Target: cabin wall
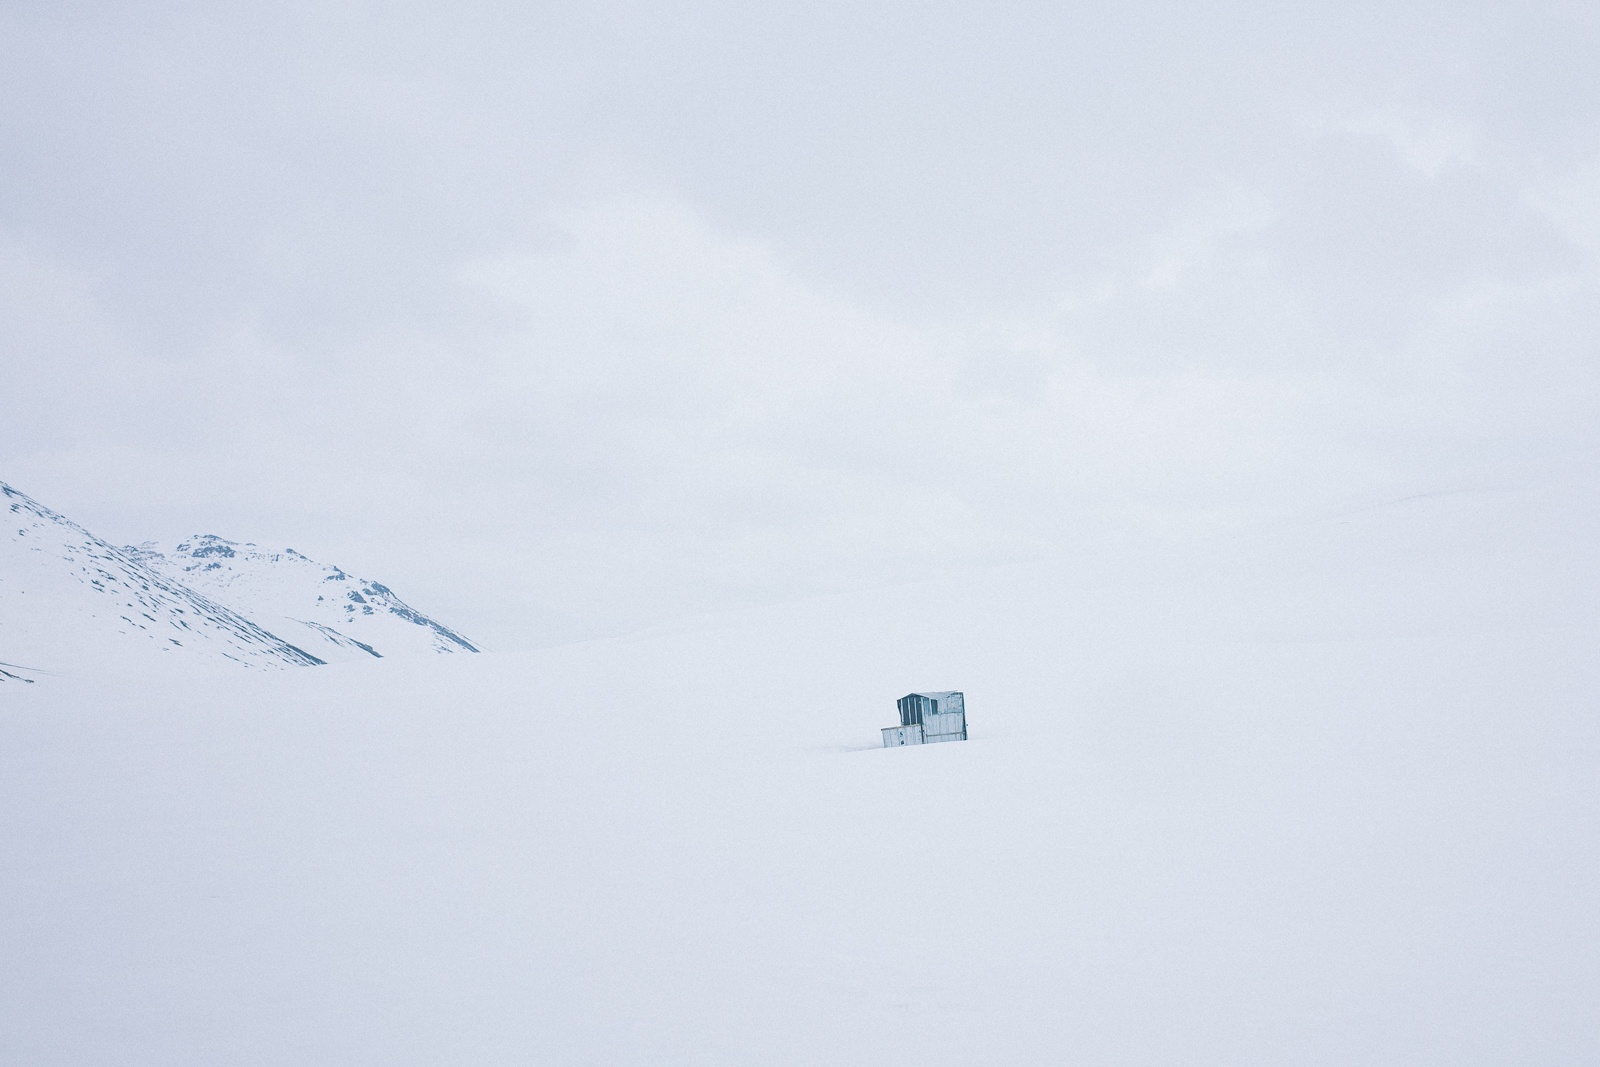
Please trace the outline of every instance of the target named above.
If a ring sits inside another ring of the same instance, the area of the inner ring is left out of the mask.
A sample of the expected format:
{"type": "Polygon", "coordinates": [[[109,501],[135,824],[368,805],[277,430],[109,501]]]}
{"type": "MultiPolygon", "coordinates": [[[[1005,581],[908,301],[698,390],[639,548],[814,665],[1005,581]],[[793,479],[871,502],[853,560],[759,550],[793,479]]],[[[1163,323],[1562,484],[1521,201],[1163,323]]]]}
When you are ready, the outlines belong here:
{"type": "Polygon", "coordinates": [[[924,714],[922,726],[924,743],[966,739],[966,726],[963,710],[933,714],[924,714]]]}
{"type": "Polygon", "coordinates": [[[922,726],[914,724],[910,726],[901,726],[882,729],[883,741],[883,747],[897,747],[920,744],[924,743],[923,730],[922,726]]]}

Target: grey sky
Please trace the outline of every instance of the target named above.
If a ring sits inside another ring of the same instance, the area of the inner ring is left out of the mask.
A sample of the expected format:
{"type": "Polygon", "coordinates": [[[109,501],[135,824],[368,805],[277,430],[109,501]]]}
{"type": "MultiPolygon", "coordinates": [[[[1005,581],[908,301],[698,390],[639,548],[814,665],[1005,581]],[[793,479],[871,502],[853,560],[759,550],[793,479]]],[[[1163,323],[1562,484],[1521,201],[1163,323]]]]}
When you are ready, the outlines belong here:
{"type": "Polygon", "coordinates": [[[0,476],[110,538],[174,537],[201,530],[293,547],[375,575],[482,640],[557,639],[710,606],[914,577],[942,567],[1069,553],[1109,532],[1214,525],[1430,491],[1544,489],[1592,480],[1600,428],[1600,16],[1593,5],[972,5],[44,4],[0,6],[0,358],[6,393],[0,476]]]}

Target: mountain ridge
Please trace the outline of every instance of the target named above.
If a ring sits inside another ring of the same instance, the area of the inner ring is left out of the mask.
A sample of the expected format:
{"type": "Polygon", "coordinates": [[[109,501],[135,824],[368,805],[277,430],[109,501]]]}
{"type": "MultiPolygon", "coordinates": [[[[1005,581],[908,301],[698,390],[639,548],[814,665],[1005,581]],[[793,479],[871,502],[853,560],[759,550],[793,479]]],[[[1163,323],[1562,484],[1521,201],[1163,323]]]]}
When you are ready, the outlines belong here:
{"type": "Polygon", "coordinates": [[[9,662],[31,659],[69,668],[79,664],[55,658],[74,646],[79,654],[95,652],[94,643],[124,638],[109,659],[142,644],[166,655],[200,655],[229,660],[248,667],[321,665],[326,661],[277,636],[243,614],[149,568],[138,559],[6,483],[0,484],[12,535],[1,540],[5,565],[0,571],[0,601],[8,608],[0,617],[0,646],[9,662]],[[13,647],[27,650],[23,655],[11,653],[13,647]]]}
{"type": "Polygon", "coordinates": [[[477,645],[403,601],[386,585],[352,576],[337,566],[320,564],[295,551],[264,552],[255,545],[207,534],[191,537],[164,552],[155,542],[117,547],[1,480],[0,507],[7,522],[0,536],[0,681],[31,682],[58,671],[100,667],[128,667],[157,658],[192,662],[229,662],[250,668],[271,669],[419,653],[478,652],[477,645]]]}
{"type": "Polygon", "coordinates": [[[318,654],[337,660],[411,652],[479,652],[471,641],[409,605],[384,584],[350,574],[337,565],[321,563],[291,548],[277,551],[263,549],[253,542],[232,541],[214,534],[196,534],[168,548],[151,540],[125,549],[154,570],[223,602],[250,603],[251,613],[276,631],[293,633],[293,640],[305,640],[318,654]]]}

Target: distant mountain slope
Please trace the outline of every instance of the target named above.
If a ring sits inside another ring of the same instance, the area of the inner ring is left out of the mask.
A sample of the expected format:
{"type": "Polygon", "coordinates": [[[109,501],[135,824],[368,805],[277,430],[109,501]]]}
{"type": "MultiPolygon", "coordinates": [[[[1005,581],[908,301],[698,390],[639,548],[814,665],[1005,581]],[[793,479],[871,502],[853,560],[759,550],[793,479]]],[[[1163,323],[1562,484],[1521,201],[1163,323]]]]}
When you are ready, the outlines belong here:
{"type": "Polygon", "coordinates": [[[42,671],[135,662],[152,654],[188,661],[223,660],[259,668],[314,665],[325,661],[272,633],[240,613],[146,566],[138,557],[105,541],[0,481],[0,645],[0,660],[8,664],[0,682],[27,679],[42,671]]]}
{"type": "Polygon", "coordinates": [[[153,542],[123,549],[146,566],[213,599],[224,602],[329,661],[396,655],[479,651],[468,639],[410,607],[382,584],[349,575],[338,567],[319,563],[290,548],[278,553],[211,535],[199,535],[166,549],[153,542]]]}
{"type": "Polygon", "coordinates": [[[293,550],[270,552],[210,535],[197,536],[166,550],[152,542],[136,547],[115,547],[12,487],[0,483],[0,682],[27,683],[54,671],[134,665],[153,656],[198,663],[222,660],[260,668],[310,665],[387,656],[479,651],[469,640],[409,606],[384,585],[351,576],[339,568],[320,564],[293,550]]]}

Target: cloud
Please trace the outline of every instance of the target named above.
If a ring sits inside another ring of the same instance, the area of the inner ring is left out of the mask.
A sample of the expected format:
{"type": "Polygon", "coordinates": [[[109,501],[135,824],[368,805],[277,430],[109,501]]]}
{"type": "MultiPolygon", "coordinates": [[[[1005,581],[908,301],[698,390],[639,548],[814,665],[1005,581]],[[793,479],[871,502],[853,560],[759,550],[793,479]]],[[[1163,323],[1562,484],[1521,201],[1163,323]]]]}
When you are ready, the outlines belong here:
{"type": "Polygon", "coordinates": [[[1557,72],[1516,58],[1556,39],[1552,25],[1473,8],[1313,9],[1265,20],[1246,6],[1193,14],[1128,9],[1070,18],[1039,7],[811,8],[770,16],[718,6],[519,9],[487,3],[393,14],[355,5],[286,6],[267,19],[224,7],[12,9],[5,14],[0,125],[10,181],[0,212],[0,355],[12,404],[0,451],[5,477],[116,538],[177,537],[201,530],[287,544],[384,578],[479,635],[514,630],[552,640],[702,607],[913,577],[944,567],[1080,550],[1087,533],[1256,519],[1343,498],[1580,477],[1595,456],[1593,122],[1578,52],[1557,72]]]}
{"type": "Polygon", "coordinates": [[[1436,114],[1409,113],[1397,110],[1387,110],[1344,122],[1344,128],[1357,135],[1375,137],[1387,143],[1406,166],[1427,178],[1435,178],[1446,165],[1465,166],[1481,166],[1477,144],[1478,137],[1469,124],[1459,117],[1436,114]]]}

